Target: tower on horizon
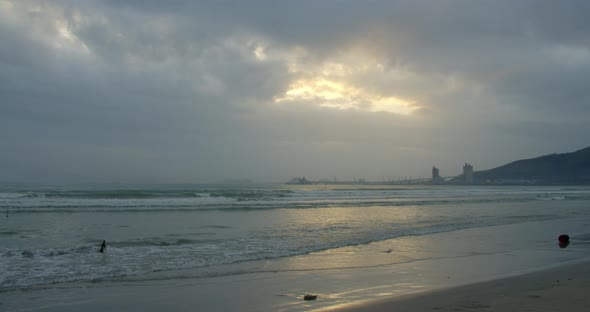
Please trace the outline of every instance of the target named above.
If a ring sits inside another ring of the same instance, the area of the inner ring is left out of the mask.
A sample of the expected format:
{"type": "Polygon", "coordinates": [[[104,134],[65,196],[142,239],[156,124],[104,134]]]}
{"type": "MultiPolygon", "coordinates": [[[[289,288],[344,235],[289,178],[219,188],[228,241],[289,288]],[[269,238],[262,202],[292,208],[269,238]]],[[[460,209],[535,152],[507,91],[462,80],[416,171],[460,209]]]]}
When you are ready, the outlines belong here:
{"type": "Polygon", "coordinates": [[[435,184],[439,184],[443,183],[443,179],[440,176],[439,169],[433,166],[432,171],[432,183],[435,184]]]}
{"type": "Polygon", "coordinates": [[[463,168],[463,172],[464,182],[467,184],[473,184],[474,180],[473,179],[473,167],[471,164],[465,163],[464,167],[463,168]]]}

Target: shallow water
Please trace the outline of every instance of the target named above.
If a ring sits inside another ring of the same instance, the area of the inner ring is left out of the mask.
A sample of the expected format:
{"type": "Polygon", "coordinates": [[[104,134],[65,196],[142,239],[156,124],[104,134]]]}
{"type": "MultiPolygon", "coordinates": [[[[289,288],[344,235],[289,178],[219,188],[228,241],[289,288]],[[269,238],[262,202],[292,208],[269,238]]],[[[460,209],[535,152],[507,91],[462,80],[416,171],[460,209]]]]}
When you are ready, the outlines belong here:
{"type": "MultiPolygon", "coordinates": [[[[0,209],[5,215],[0,222],[0,290],[63,282],[139,278],[156,274],[161,278],[178,276],[179,269],[193,277],[240,274],[247,270],[261,270],[242,265],[251,261],[308,255],[350,252],[350,258],[339,256],[342,262],[329,264],[330,268],[355,266],[351,262],[358,248],[377,248],[373,252],[394,255],[375,259],[374,265],[413,261],[422,257],[456,257],[460,252],[453,248],[426,250],[418,244],[397,244],[387,247],[378,244],[390,239],[410,239],[431,234],[499,225],[573,218],[590,219],[590,188],[586,187],[378,186],[297,186],[275,185],[240,187],[200,185],[191,186],[124,188],[46,188],[6,187],[0,190],[0,209]],[[96,251],[103,239],[107,241],[107,254],[101,254],[96,251]],[[239,270],[232,268],[231,264],[240,264],[239,270]]],[[[477,253],[495,252],[493,246],[500,246],[495,242],[477,253]]]]}

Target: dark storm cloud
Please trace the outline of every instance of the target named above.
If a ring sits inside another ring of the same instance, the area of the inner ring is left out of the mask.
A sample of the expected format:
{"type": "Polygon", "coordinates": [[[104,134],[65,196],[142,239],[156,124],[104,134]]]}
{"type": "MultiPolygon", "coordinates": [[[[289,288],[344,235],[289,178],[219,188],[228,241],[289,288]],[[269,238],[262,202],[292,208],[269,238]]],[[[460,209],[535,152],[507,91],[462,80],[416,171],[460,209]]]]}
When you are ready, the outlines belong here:
{"type": "Polygon", "coordinates": [[[194,182],[239,177],[276,181],[313,172],[314,178],[362,176],[393,177],[426,174],[433,163],[442,166],[447,174],[455,173],[465,160],[489,168],[517,158],[581,148],[588,144],[583,134],[588,132],[589,98],[586,86],[590,73],[590,4],[583,1],[115,1],[0,1],[0,144],[3,181],[67,181],[194,182]],[[416,111],[408,116],[379,112],[378,101],[391,97],[414,104],[416,111]],[[287,98],[296,81],[303,86],[319,86],[314,96],[287,98]],[[346,99],[352,106],[336,107],[346,99]]]}

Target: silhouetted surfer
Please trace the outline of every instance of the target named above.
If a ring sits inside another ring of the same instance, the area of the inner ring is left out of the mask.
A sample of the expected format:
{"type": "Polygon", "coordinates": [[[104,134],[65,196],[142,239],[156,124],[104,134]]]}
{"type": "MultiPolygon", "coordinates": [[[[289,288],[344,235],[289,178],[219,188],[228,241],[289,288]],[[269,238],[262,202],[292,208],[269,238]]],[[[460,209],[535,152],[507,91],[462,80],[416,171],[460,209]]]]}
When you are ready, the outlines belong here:
{"type": "Polygon", "coordinates": [[[106,242],[107,241],[103,240],[102,244],[99,250],[99,252],[104,253],[106,252],[106,242]]]}

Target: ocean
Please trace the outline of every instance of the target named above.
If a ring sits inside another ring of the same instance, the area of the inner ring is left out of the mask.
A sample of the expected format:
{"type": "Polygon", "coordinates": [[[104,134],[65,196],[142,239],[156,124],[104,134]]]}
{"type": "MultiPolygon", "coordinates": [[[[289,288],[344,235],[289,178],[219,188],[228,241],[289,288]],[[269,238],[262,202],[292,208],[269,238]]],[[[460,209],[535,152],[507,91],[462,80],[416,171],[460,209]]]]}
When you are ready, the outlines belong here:
{"type": "MultiPolygon", "coordinates": [[[[0,292],[62,283],[175,278],[200,278],[242,274],[255,270],[282,270],[247,265],[256,262],[344,250],[359,250],[386,240],[425,237],[440,233],[502,225],[559,220],[590,220],[590,187],[566,186],[425,186],[373,185],[276,185],[239,186],[225,185],[196,185],[117,187],[43,187],[3,186],[0,192],[0,292]],[[105,254],[97,252],[104,239],[108,249],[105,254]]],[[[383,254],[402,255],[394,260],[387,258],[384,263],[415,261],[425,252],[402,244],[392,244],[383,254]]],[[[351,263],[329,263],[330,267],[348,267],[351,263]]],[[[453,251],[440,250],[438,255],[453,256],[453,251]]],[[[577,239],[587,241],[590,237],[584,236],[577,239]]],[[[434,250],[426,256],[432,259],[434,250]]]]}

